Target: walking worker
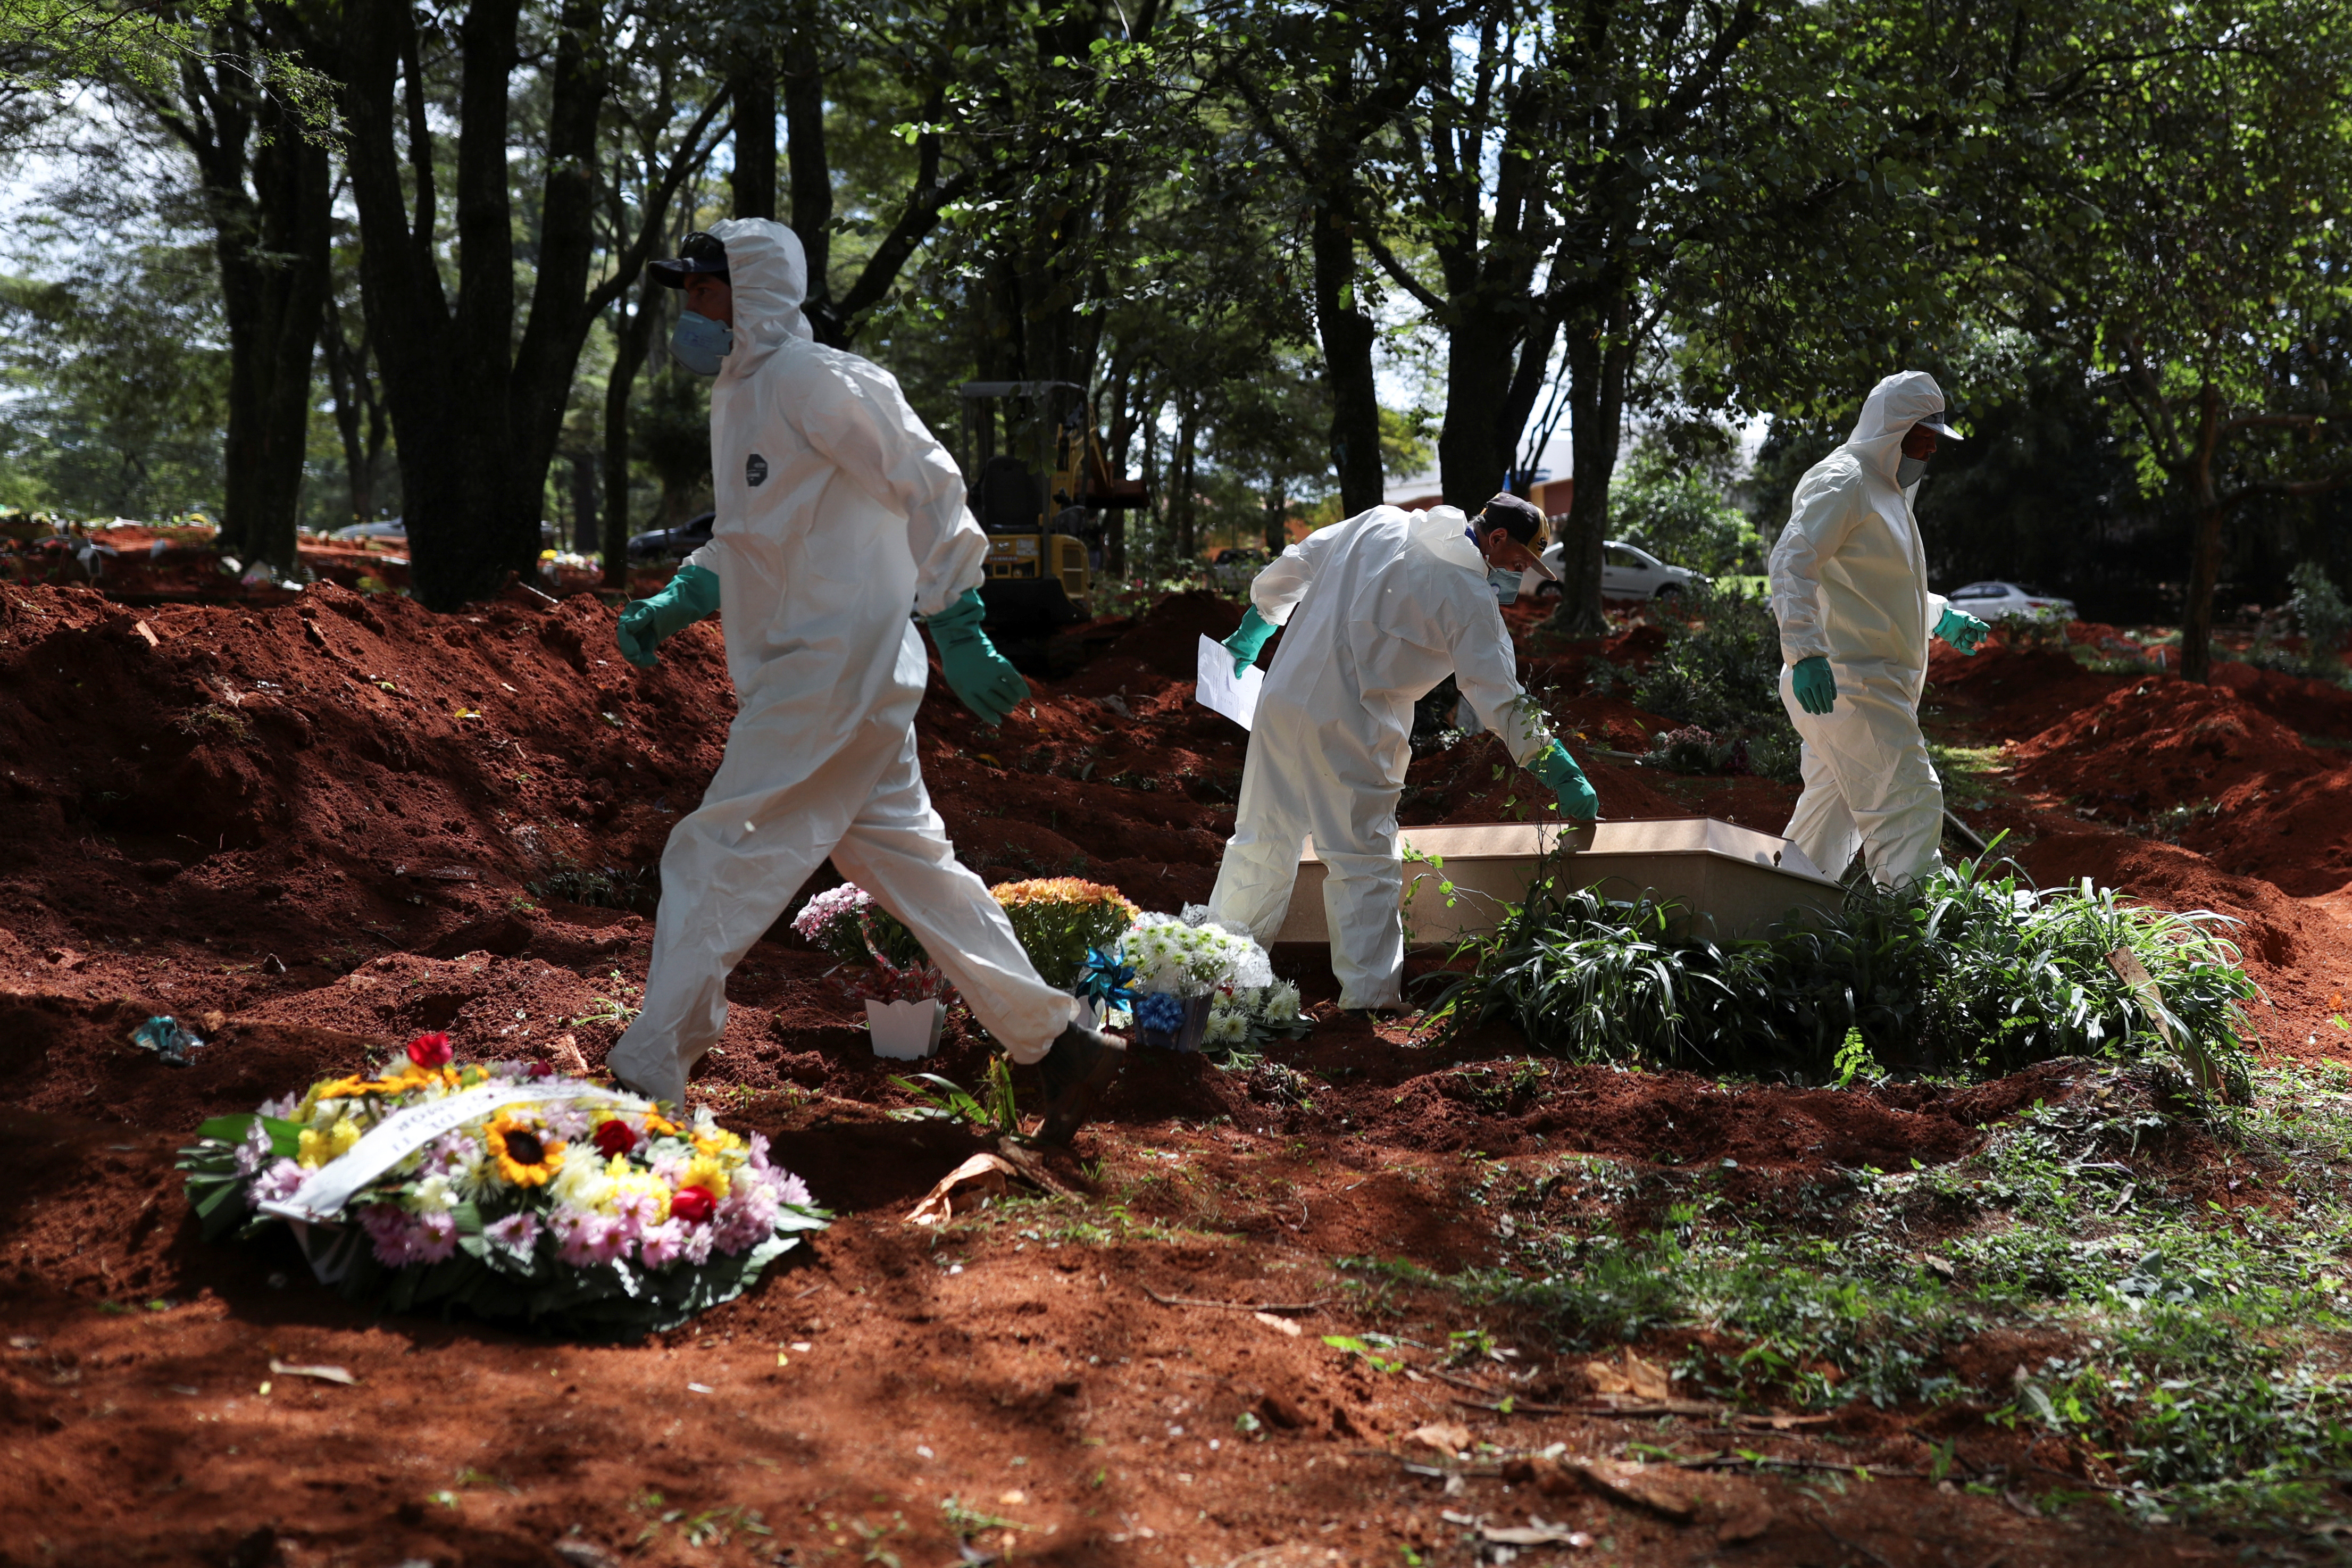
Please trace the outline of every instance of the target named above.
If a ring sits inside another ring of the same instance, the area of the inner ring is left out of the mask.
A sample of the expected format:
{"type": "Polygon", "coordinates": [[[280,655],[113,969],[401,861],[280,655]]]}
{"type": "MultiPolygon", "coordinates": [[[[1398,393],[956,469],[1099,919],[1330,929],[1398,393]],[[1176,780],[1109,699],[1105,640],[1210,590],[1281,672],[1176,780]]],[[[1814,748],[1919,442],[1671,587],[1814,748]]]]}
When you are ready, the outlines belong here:
{"type": "Polygon", "coordinates": [[[1396,808],[1405,782],[1413,703],[1448,676],[1518,763],[1556,793],[1559,811],[1580,820],[1596,816],[1598,800],[1572,756],[1551,736],[1540,710],[1517,683],[1514,650],[1497,605],[1497,588],[1529,567],[1551,576],[1535,551],[1544,519],[1526,500],[1502,493],[1486,504],[1475,526],[1452,506],[1412,514],[1385,504],[1308,535],[1257,574],[1242,626],[1224,642],[1240,673],[1278,627],[1288,626],[1260,693],[1245,759],[1236,821],[1209,905],[1212,917],[1269,942],[1282,924],[1292,895],[1302,842],[1309,834],[1327,871],[1324,898],[1342,1008],[1400,1006],[1403,950],[1396,808]]]}
{"type": "Polygon", "coordinates": [[[1928,591],[1923,543],[1914,503],[1918,485],[1940,438],[1957,441],[1939,386],[1927,373],[1906,372],[1887,376],[1869,394],[1849,440],[1807,471],[1795,489],[1790,518],[1769,556],[1769,593],[1783,654],[1781,698],[1801,740],[1802,790],[1786,833],[1822,873],[1840,877],[1860,848],[1873,880],[1889,888],[1924,878],[1938,868],[1944,798],[1917,721],[1931,634],[1972,656],[1989,626],[1928,591]]]}
{"type": "Polygon", "coordinates": [[[1029,690],[980,628],[986,538],[965,508],[962,477],[887,373],[857,356],[817,344],[801,310],[807,269],[798,237],[768,219],[735,219],[688,238],[677,259],[653,264],[655,277],[687,295],[673,349],[691,371],[715,376],[710,416],[717,515],[710,542],[693,552],[664,592],[625,608],[618,636],[625,658],[650,668],[662,640],[719,608],[739,706],[721,763],[699,806],[674,827],[662,859],[662,893],[643,1010],[608,1058],[609,1069],[631,1089],[682,1104],[688,1068],[722,1037],[726,977],[826,858],[909,929],[1013,1061],[1037,1064],[1048,1092],[1042,1138],[1066,1142],[1125,1058],[1123,1043],[1082,1023],[1078,1000],[1040,979],[987,887],[957,860],[919,772],[913,721],[929,674],[910,611],[931,629],[950,688],[978,717],[995,725],[1029,690]]]}

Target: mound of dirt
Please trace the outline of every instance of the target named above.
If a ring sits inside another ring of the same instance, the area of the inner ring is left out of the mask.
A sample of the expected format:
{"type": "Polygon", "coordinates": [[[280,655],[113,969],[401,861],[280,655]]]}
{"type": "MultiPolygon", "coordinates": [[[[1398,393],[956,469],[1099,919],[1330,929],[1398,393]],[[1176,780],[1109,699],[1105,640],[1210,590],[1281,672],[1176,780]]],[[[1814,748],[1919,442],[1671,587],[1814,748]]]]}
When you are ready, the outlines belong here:
{"type": "Polygon", "coordinates": [[[2078,710],[2095,703],[2131,677],[2093,674],[2067,654],[2049,649],[2014,650],[1993,640],[1970,658],[1937,640],[1931,644],[1927,702],[1962,710],[1993,734],[2007,738],[2034,734],[2078,710]]]}
{"type": "Polygon", "coordinates": [[[2332,762],[2304,743],[2295,731],[2224,687],[2151,676],[2111,691],[2011,748],[2017,783],[2090,805],[2138,817],[2210,800],[2229,809],[2315,774],[2331,771],[2332,762]]]}
{"type": "Polygon", "coordinates": [[[2212,670],[2211,684],[2229,689],[2299,733],[2339,739],[2352,739],[2352,690],[2315,679],[2296,677],[2276,669],[2261,669],[2235,660],[2217,662],[2212,670]]]}
{"type": "Polygon", "coordinates": [[[11,810],[0,816],[0,911],[34,934],[52,917],[72,921],[58,942],[226,933],[292,957],[369,931],[419,946],[486,915],[529,883],[607,865],[645,865],[714,769],[732,701],[716,627],[697,628],[672,642],[657,670],[637,673],[613,653],[614,611],[585,595],[547,611],[496,604],[467,616],[436,616],[410,601],[320,584],[282,608],[163,605],[133,612],[83,588],[16,588],[0,595],[0,742],[11,810]]]}

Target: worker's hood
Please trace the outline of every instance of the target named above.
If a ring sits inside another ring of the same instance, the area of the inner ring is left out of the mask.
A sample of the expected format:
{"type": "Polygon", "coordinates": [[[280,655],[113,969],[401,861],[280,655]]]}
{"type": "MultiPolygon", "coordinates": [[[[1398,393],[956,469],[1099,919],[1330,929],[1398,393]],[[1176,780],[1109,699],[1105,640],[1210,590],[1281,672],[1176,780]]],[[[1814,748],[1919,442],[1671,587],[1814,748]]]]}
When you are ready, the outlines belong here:
{"type": "Polygon", "coordinates": [[[1941,424],[1946,405],[1943,394],[1934,378],[1925,372],[1911,371],[1894,374],[1882,380],[1870,393],[1844,448],[1855,454],[1865,470],[1897,487],[1902,442],[1914,425],[1927,418],[1941,424]]]}
{"type": "Polygon", "coordinates": [[[709,231],[725,245],[731,289],[734,346],[722,365],[721,377],[742,378],[756,373],[771,355],[791,340],[813,340],[814,332],[800,307],[806,294],[807,268],[802,242],[791,229],[770,219],[740,218],[723,221],[709,231]]]}
{"type": "Polygon", "coordinates": [[[1470,521],[1461,510],[1450,505],[1441,505],[1411,515],[1410,542],[1425,549],[1450,563],[1482,574],[1487,570],[1485,558],[1469,538],[1470,521]]]}

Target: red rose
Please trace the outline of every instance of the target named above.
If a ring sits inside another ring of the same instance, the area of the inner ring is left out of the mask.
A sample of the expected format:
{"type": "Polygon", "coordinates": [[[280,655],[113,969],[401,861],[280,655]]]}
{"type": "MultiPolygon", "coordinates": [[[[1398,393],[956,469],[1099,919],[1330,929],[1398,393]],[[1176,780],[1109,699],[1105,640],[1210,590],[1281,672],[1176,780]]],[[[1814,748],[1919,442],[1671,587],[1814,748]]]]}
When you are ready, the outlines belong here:
{"type": "Polygon", "coordinates": [[[420,1034],[406,1046],[406,1053],[413,1063],[421,1068],[435,1068],[446,1065],[452,1058],[453,1050],[449,1037],[446,1033],[420,1034]]]}
{"type": "Polygon", "coordinates": [[[531,1079],[538,1079],[554,1076],[554,1068],[545,1061],[534,1060],[525,1068],[525,1077],[531,1079]]]}
{"type": "Polygon", "coordinates": [[[679,1189],[672,1194],[670,1208],[671,1215],[689,1224],[701,1224],[707,1222],[716,1210],[716,1198],[706,1187],[689,1185],[679,1189]]]}
{"type": "Polygon", "coordinates": [[[595,1127],[593,1141],[598,1151],[606,1157],[629,1154],[636,1145],[637,1134],[625,1123],[617,1120],[606,1120],[595,1127]]]}

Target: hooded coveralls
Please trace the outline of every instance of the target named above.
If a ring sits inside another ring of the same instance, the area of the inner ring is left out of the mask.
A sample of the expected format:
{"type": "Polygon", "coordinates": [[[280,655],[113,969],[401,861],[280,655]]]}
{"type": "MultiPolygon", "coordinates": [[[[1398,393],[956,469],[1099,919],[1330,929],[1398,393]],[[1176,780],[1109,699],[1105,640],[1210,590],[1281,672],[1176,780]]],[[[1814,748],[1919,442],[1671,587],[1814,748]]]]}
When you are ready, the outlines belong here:
{"type": "Polygon", "coordinates": [[[1265,621],[1287,626],[1261,691],[1246,753],[1236,822],[1210,903],[1212,916],[1271,942],[1288,910],[1303,840],[1310,835],[1328,872],[1324,895],[1342,1007],[1391,1006],[1401,999],[1403,949],[1396,807],[1406,778],[1413,703],[1452,673],[1465,699],[1524,766],[1549,740],[1546,726],[1517,680],[1515,656],[1482,555],[1465,535],[1465,517],[1450,506],[1418,514],[1382,505],[1311,534],[1270,563],[1252,582],[1252,602],[1265,621]]]}
{"type": "Polygon", "coordinates": [[[1861,848],[1872,879],[1885,887],[1925,877],[1939,865],[1943,795],[1917,722],[1931,632],[1946,606],[1943,597],[1928,591],[1923,546],[1913,503],[1917,489],[1896,484],[1902,439],[1918,420],[1942,415],[1946,402],[1935,380],[1922,372],[1887,376],[1871,392],[1849,440],[1806,472],[1793,493],[1791,517],[1769,556],[1769,591],[1782,652],[1781,699],[1801,737],[1802,791],[1785,833],[1825,875],[1839,876],[1861,848]],[[1791,671],[1800,659],[1826,656],[1837,686],[1834,707],[1825,715],[1807,713],[1792,694],[1791,671]]]}
{"type": "Polygon", "coordinates": [[[682,1101],[687,1070],[722,1037],[726,977],[825,858],[905,923],[988,1029],[1019,1063],[1035,1062],[1075,1016],[1075,999],[1041,981],[986,886],[957,860],[919,773],[913,720],[927,683],[928,663],[909,611],[935,615],[982,581],[986,538],[966,510],[960,470],[909,406],[893,376],[859,357],[817,344],[800,310],[806,268],[798,237],[772,221],[739,218],[713,228],[728,250],[735,342],[713,385],[710,419],[717,517],[711,541],[688,559],[719,575],[724,637],[739,704],[721,763],[699,806],[674,827],[662,860],[662,896],[643,1009],[607,1063],[630,1084],[682,1101]]]}

